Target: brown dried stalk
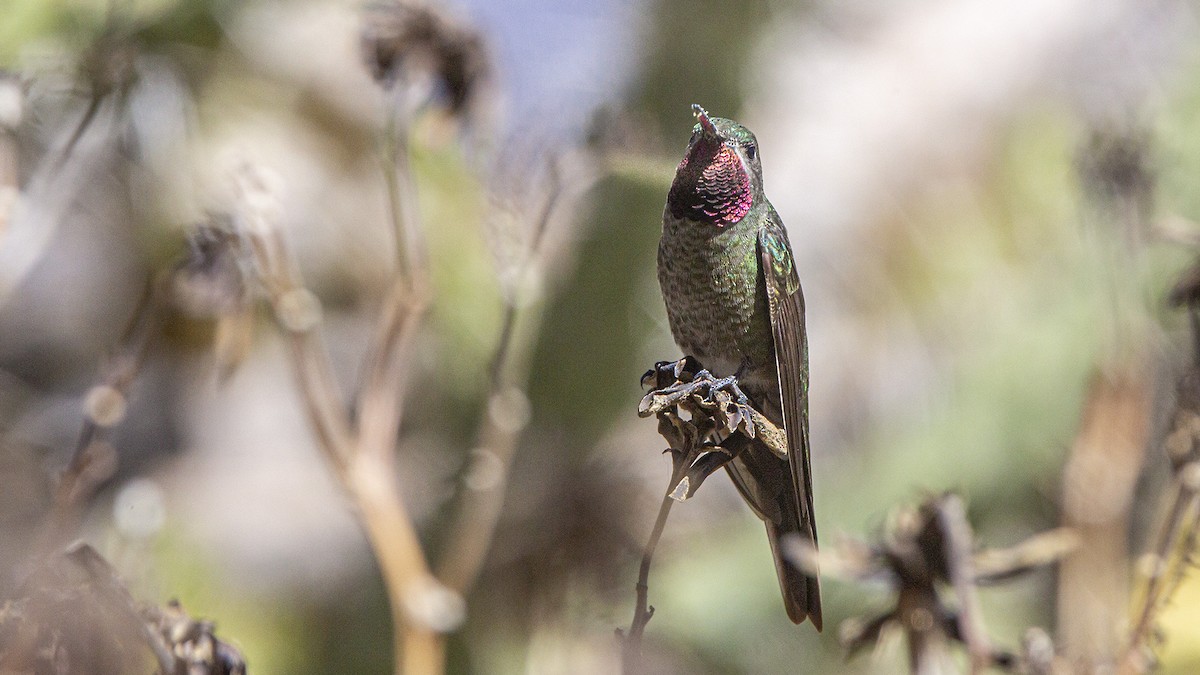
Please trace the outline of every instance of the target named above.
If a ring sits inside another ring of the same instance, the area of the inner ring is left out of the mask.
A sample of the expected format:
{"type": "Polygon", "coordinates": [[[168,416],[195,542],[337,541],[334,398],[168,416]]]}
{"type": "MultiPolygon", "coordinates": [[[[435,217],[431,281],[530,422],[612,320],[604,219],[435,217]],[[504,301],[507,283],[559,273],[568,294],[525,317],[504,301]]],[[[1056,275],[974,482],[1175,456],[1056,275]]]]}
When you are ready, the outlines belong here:
{"type": "MultiPolygon", "coordinates": [[[[307,415],[320,445],[344,488],[354,502],[381,569],[392,612],[396,673],[439,673],[445,668],[441,632],[456,626],[462,615],[461,598],[433,579],[413,523],[401,496],[395,473],[395,444],[403,408],[402,396],[413,340],[427,304],[428,272],[422,267],[396,272],[377,323],[373,348],[369,351],[364,380],[357,396],[359,415],[353,420],[340,397],[329,356],[318,329],[321,321],[319,301],[304,287],[284,240],[272,221],[269,181],[260,173],[248,168],[240,175],[244,206],[240,227],[271,305],[291,347],[292,363],[307,415]]],[[[393,213],[398,228],[419,228],[418,224],[393,213]]],[[[424,254],[400,254],[399,259],[421,261],[424,254]]],[[[409,242],[423,242],[420,233],[405,236],[409,242]]],[[[398,250],[403,251],[403,241],[397,241],[398,250]]]]}
{"type": "Polygon", "coordinates": [[[383,301],[356,395],[354,417],[340,398],[327,350],[320,337],[320,303],[304,286],[272,218],[269,187],[255,171],[242,172],[244,208],[242,230],[275,313],[290,342],[293,366],[308,417],[321,447],[356,506],[382,572],[392,614],[396,673],[438,673],[444,670],[443,632],[457,627],[465,612],[463,596],[439,582],[431,573],[414,524],[406,508],[396,478],[395,453],[414,341],[422,324],[431,294],[428,255],[408,159],[409,128],[415,116],[432,101],[424,84],[430,74],[455,94],[448,105],[452,114],[461,114],[484,78],[487,64],[477,33],[444,20],[438,12],[397,3],[377,3],[367,9],[363,31],[364,61],[386,96],[387,108],[382,140],[382,167],[395,243],[396,267],[383,301]]]}
{"type": "Polygon", "coordinates": [[[672,506],[675,501],[670,493],[683,477],[682,470],[686,470],[686,464],[680,463],[673,470],[668,488],[664,495],[653,527],[640,562],[638,579],[635,585],[636,596],[634,614],[628,633],[617,632],[622,641],[622,672],[631,675],[641,671],[641,643],[645,629],[655,610],[648,602],[648,577],[654,553],[663,531],[672,506]]]}
{"type": "Polygon", "coordinates": [[[669,483],[665,492],[653,527],[640,562],[638,579],[635,585],[636,600],[633,618],[628,632],[616,631],[622,643],[622,672],[630,675],[641,672],[641,644],[645,628],[656,610],[648,602],[648,577],[654,553],[662,534],[673,503],[678,500],[678,487],[701,455],[711,448],[705,444],[708,433],[701,431],[701,425],[706,426],[708,418],[700,417],[692,421],[682,420],[673,407],[658,412],[660,433],[671,443],[668,451],[672,457],[673,466],[669,483]]]}

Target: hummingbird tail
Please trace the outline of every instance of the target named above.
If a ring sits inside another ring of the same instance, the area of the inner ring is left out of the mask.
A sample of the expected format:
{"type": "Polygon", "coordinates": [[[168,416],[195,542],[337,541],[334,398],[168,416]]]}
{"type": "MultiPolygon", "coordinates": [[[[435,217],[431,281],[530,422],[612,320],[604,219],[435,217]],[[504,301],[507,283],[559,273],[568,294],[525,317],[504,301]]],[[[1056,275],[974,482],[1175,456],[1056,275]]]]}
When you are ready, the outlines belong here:
{"type": "Polygon", "coordinates": [[[819,582],[817,578],[807,575],[787,560],[781,547],[781,542],[785,536],[798,536],[814,545],[816,544],[812,528],[802,523],[794,507],[782,509],[784,516],[784,522],[778,525],[767,520],[766,527],[787,613],[793,623],[800,624],[806,619],[810,620],[818,631],[822,631],[823,623],[819,582]]]}
{"type": "Polygon", "coordinates": [[[813,523],[802,515],[800,508],[801,498],[793,484],[787,461],[778,457],[760,442],[756,441],[743,450],[725,466],[736,487],[750,506],[765,523],[788,617],[796,624],[810,619],[816,629],[821,630],[823,622],[818,578],[809,576],[788,561],[784,555],[783,544],[787,537],[799,538],[816,546],[816,531],[813,523]]]}

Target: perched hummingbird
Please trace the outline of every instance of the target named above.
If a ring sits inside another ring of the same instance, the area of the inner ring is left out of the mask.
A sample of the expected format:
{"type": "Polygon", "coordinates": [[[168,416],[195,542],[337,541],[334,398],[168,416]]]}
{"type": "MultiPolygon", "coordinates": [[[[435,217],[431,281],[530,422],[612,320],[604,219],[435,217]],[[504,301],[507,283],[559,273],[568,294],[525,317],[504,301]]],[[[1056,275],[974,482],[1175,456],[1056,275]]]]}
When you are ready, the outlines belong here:
{"type": "Polygon", "coordinates": [[[748,129],[729,119],[712,117],[700,106],[692,105],[697,123],[671,186],[664,213],[658,256],[658,276],[674,339],[685,354],[693,355],[717,377],[735,376],[750,403],[787,434],[786,459],[755,439],[725,466],[736,487],[754,512],[765,522],[788,616],[795,624],[809,618],[820,631],[822,619],[818,578],[807,576],[783,559],[781,538],[794,534],[816,546],[809,452],[808,390],[809,374],[803,296],[789,241],[780,218],[765,195],[756,139],[748,129]]]}

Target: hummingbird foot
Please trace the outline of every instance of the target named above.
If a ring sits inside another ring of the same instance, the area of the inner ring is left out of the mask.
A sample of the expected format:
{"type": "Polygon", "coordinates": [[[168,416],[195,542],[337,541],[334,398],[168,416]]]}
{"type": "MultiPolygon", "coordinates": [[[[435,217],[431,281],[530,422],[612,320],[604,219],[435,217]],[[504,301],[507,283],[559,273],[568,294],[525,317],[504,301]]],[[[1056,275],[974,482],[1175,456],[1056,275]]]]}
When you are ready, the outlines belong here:
{"type": "Polygon", "coordinates": [[[680,408],[687,410],[694,419],[698,415],[713,419],[712,431],[722,431],[727,436],[739,431],[753,439],[766,418],[753,408],[748,397],[741,388],[736,376],[718,378],[705,368],[694,357],[688,356],[676,361],[661,361],[643,375],[641,382],[645,386],[652,384],[655,388],[644,396],[639,405],[639,416],[647,417],[680,408]]]}
{"type": "Polygon", "coordinates": [[[643,374],[640,382],[643,387],[652,386],[656,389],[663,389],[669,387],[672,383],[693,381],[696,373],[706,370],[694,356],[686,356],[676,361],[659,361],[655,363],[654,367],[643,374]]]}
{"type": "MultiPolygon", "coordinates": [[[[717,378],[705,368],[698,371],[683,371],[669,384],[654,389],[645,396],[639,406],[639,415],[646,418],[668,408],[679,406],[688,399],[705,408],[722,407],[732,405],[749,408],[749,399],[741,389],[735,376],[717,378]]],[[[665,367],[647,372],[642,379],[643,384],[653,378],[656,384],[661,384],[665,371],[671,372],[674,365],[668,362],[665,367]]]]}
{"type": "Polygon", "coordinates": [[[643,398],[639,405],[639,416],[647,417],[682,408],[689,411],[695,420],[697,413],[712,419],[711,431],[719,431],[726,438],[739,431],[748,438],[758,438],[778,457],[787,459],[787,443],[785,430],[773,423],[752,406],[748,397],[741,388],[736,376],[717,378],[692,356],[687,356],[677,361],[659,361],[641,377],[642,386],[655,386],[643,398]]]}

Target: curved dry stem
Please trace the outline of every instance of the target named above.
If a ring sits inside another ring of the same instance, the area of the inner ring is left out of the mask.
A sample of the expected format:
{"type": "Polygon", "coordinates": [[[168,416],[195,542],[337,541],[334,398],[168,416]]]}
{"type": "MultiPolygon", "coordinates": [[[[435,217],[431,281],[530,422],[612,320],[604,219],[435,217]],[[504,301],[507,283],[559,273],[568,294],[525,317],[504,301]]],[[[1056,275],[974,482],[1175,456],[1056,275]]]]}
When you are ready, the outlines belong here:
{"type": "Polygon", "coordinates": [[[403,398],[414,340],[422,323],[428,303],[428,293],[424,278],[413,283],[397,277],[389,289],[376,332],[374,347],[368,360],[366,379],[359,392],[358,403],[359,446],[366,452],[382,456],[394,454],[403,408],[403,398]]]}
{"type": "MultiPolygon", "coordinates": [[[[104,464],[103,453],[111,451],[105,444],[109,429],[123,417],[123,411],[110,420],[98,419],[97,410],[85,411],[85,417],[71,458],[59,477],[50,512],[33,550],[37,557],[47,556],[76,535],[86,504],[98,488],[111,474],[116,466],[95,468],[104,464]]],[[[102,372],[91,392],[105,391],[113,404],[123,409],[131,386],[144,364],[150,345],[159,333],[161,318],[158,305],[158,287],[152,280],[148,280],[128,323],[115,353],[102,368],[102,372]]]]}
{"type": "Polygon", "coordinates": [[[413,183],[409,166],[407,130],[411,112],[405,102],[402,91],[394,92],[388,106],[388,115],[383,132],[384,157],[382,166],[389,205],[389,212],[395,240],[395,250],[397,266],[397,278],[409,278],[416,280],[425,277],[428,269],[428,256],[416,196],[417,192],[413,183]]]}
{"type": "Polygon", "coordinates": [[[675,461],[670,480],[640,562],[638,579],[635,585],[636,598],[634,615],[627,633],[618,632],[622,639],[622,672],[628,675],[640,672],[641,660],[641,644],[645,628],[656,610],[648,604],[648,577],[654,553],[660,539],[673,504],[677,500],[670,496],[676,485],[683,479],[697,454],[694,447],[687,451],[688,457],[683,461],[675,461]]]}
{"type": "Polygon", "coordinates": [[[648,604],[648,576],[654,552],[664,529],[666,521],[675,500],[669,494],[664,496],[653,528],[641,560],[638,579],[635,585],[636,599],[634,614],[629,630],[623,637],[622,663],[624,673],[630,674],[639,672],[641,656],[641,643],[645,628],[654,613],[654,608],[648,604]]]}
{"type": "Polygon", "coordinates": [[[976,577],[972,556],[972,545],[973,537],[961,498],[956,495],[950,495],[938,502],[937,513],[944,537],[945,556],[949,577],[959,603],[958,628],[962,639],[967,645],[971,660],[970,673],[980,673],[993,664],[993,649],[983,623],[982,610],[975,581],[976,577]]]}

